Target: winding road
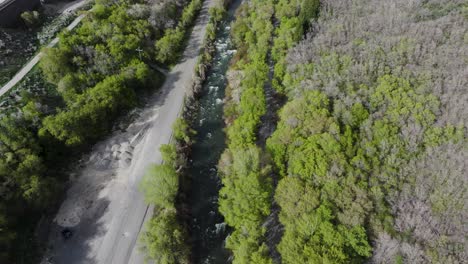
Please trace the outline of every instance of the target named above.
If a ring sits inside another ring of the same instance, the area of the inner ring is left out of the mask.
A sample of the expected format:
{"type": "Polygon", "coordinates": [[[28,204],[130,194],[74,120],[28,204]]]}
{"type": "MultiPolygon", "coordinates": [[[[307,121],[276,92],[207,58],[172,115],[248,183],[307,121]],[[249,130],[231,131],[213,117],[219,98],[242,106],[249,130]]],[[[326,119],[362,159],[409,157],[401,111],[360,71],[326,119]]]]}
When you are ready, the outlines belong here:
{"type": "Polygon", "coordinates": [[[205,0],[203,7],[192,31],[181,61],[169,72],[159,93],[150,98],[148,104],[137,119],[130,124],[124,131],[119,131],[94,147],[90,156],[77,174],[77,178],[68,191],[67,196],[55,218],[50,234],[50,249],[43,263],[75,264],[113,264],[144,263],[144,255],[137,243],[140,232],[144,228],[144,224],[151,216],[152,208],[145,203],[144,198],[138,187],[140,181],[151,164],[160,164],[162,160],[159,150],[161,145],[169,143],[172,133],[172,125],[180,114],[186,93],[191,87],[198,54],[202,46],[209,17],[208,10],[214,0],[205,0]],[[65,241],[60,234],[65,227],[73,231],[73,236],[65,241]]]}
{"type": "MultiPolygon", "coordinates": [[[[18,73],[13,76],[13,78],[2,87],[0,89],[0,97],[7,93],[11,89],[23,79],[33,68],[40,60],[42,56],[42,52],[39,52],[25,65],[23,67],[18,73]]],[[[84,5],[87,2],[84,0],[76,3],[72,5],[61,11],[62,14],[69,13],[78,8],[84,5]]],[[[71,30],[77,26],[85,16],[85,14],[81,14],[65,29],[71,30]]],[[[56,45],[59,40],[56,36],[46,47],[52,47],[56,45]]]]}

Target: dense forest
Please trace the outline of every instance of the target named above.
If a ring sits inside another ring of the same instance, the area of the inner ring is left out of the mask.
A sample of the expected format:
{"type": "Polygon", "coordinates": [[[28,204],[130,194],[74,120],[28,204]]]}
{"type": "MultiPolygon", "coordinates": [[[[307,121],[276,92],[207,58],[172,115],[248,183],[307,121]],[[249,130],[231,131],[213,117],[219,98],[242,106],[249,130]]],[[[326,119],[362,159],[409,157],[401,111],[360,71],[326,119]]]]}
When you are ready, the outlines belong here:
{"type": "MultiPolygon", "coordinates": [[[[463,0],[300,0],[244,0],[236,12],[236,18],[231,27],[231,39],[236,50],[226,77],[228,84],[224,101],[226,148],[219,159],[218,170],[222,185],[218,198],[219,209],[230,232],[225,247],[231,251],[233,264],[369,263],[466,263],[466,236],[468,169],[468,69],[468,4],[463,0]]],[[[43,213],[52,214],[63,193],[70,165],[93,144],[110,133],[119,117],[142,102],[147,93],[160,86],[164,79],[161,69],[167,69],[179,59],[190,29],[202,5],[202,0],[97,0],[81,25],[71,32],[62,32],[57,47],[46,48],[39,67],[34,74],[45,88],[39,93],[22,92],[19,104],[0,114],[0,263],[33,263],[39,247],[32,234],[43,213]]],[[[193,133],[187,120],[178,119],[173,128],[173,141],[160,149],[164,163],[152,166],[141,183],[141,190],[155,210],[141,238],[148,259],[161,263],[191,263],[191,242],[185,193],[190,188],[189,175],[185,175],[193,133]]],[[[211,8],[206,40],[195,73],[200,87],[214,51],[217,23],[222,20],[227,1],[219,1],[211,8]]]]}
{"type": "Polygon", "coordinates": [[[279,172],[284,176],[279,184],[275,198],[282,208],[281,220],[285,227],[285,234],[279,246],[284,262],[291,263],[300,258],[308,261],[317,257],[334,263],[358,260],[357,256],[370,257],[374,263],[462,263],[466,256],[463,222],[466,217],[467,160],[466,121],[467,114],[465,105],[467,101],[466,54],[467,13],[466,5],[452,1],[391,1],[384,3],[377,1],[358,1],[351,3],[336,1],[323,1],[320,18],[307,38],[289,52],[287,60],[289,71],[283,82],[289,101],[281,111],[281,120],[275,133],[267,144],[279,172]],[[344,248],[343,253],[322,251],[307,242],[314,254],[309,254],[302,248],[295,248],[291,242],[301,238],[308,242],[313,227],[303,230],[299,229],[301,217],[319,218],[334,237],[333,241],[320,242],[344,248]],[[307,208],[300,210],[290,201],[302,200],[308,191],[312,196],[307,208]],[[298,181],[303,189],[302,194],[291,187],[298,181]],[[366,239],[373,248],[372,253],[365,244],[366,239]],[[356,235],[361,241],[351,238],[349,232],[356,235]]]}
{"type": "Polygon", "coordinates": [[[369,0],[347,1],[328,0],[318,1],[252,1],[242,4],[232,28],[233,40],[238,50],[228,76],[230,88],[226,98],[225,115],[227,126],[228,147],[221,158],[219,165],[224,186],[220,193],[220,210],[234,230],[227,240],[227,247],[233,251],[233,263],[403,263],[462,263],[467,259],[465,245],[466,194],[468,177],[467,107],[468,100],[466,66],[467,51],[468,7],[463,1],[377,1],[369,0]],[[279,120],[265,147],[259,139],[260,118],[271,109],[265,103],[265,88],[271,81],[278,97],[285,96],[287,101],[278,113],[279,120]],[[279,220],[282,232],[280,241],[276,246],[266,242],[266,218],[275,213],[271,210],[273,205],[279,205],[279,220]],[[268,67],[274,67],[271,80],[268,74],[268,67]],[[281,256],[273,259],[275,249],[281,256]]]}
{"type": "Polygon", "coordinates": [[[25,263],[34,259],[37,248],[33,233],[39,218],[46,212],[52,213],[66,182],[65,172],[70,164],[92,144],[110,132],[118,116],[140,103],[145,92],[158,87],[165,77],[158,70],[168,66],[176,61],[184,44],[185,32],[192,24],[202,1],[129,1],[97,0],[81,24],[73,31],[62,32],[57,47],[45,49],[40,65],[35,74],[41,79],[45,89],[38,93],[21,92],[22,98],[18,105],[1,114],[0,123],[0,263],[25,263]]]}

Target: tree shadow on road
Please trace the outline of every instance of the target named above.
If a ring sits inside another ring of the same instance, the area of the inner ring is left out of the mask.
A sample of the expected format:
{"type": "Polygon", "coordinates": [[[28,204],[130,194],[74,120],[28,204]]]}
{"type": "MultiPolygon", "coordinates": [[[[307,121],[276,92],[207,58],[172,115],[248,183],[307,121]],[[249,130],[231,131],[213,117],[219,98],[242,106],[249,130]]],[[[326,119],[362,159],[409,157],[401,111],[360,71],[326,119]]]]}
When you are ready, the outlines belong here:
{"type": "Polygon", "coordinates": [[[93,264],[97,264],[97,263],[93,256],[89,256],[92,251],[92,239],[96,237],[102,237],[107,232],[101,220],[102,216],[106,213],[110,202],[107,198],[96,199],[93,206],[96,213],[91,217],[86,219],[82,219],[78,225],[73,227],[65,227],[61,226],[56,223],[52,223],[50,234],[50,240],[49,251],[46,255],[50,263],[57,264],[76,264],[80,263],[93,264]],[[63,231],[66,229],[70,230],[72,234],[69,238],[65,238],[63,231]]]}

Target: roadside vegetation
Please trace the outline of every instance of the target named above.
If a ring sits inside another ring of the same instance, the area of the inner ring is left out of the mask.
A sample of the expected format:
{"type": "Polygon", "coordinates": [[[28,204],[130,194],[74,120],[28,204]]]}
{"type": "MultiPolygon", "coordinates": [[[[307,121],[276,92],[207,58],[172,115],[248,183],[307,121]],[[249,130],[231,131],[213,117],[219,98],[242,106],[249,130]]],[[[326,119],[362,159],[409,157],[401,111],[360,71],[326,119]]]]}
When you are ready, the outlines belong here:
{"type": "Polygon", "coordinates": [[[141,239],[147,259],[163,264],[185,264],[190,263],[190,248],[191,248],[187,224],[182,210],[183,204],[182,198],[183,194],[183,186],[187,184],[188,179],[184,173],[184,169],[187,165],[188,161],[188,153],[191,143],[191,139],[193,132],[184,119],[179,118],[174,124],[173,129],[173,142],[169,144],[161,146],[160,150],[163,160],[162,164],[151,166],[141,182],[140,188],[144,193],[146,202],[153,206],[154,210],[151,220],[147,223],[146,230],[141,239]]]}
{"type": "Polygon", "coordinates": [[[33,232],[39,218],[45,213],[52,213],[66,181],[67,166],[93,143],[109,133],[114,123],[121,114],[140,103],[142,96],[162,84],[163,75],[156,70],[157,66],[155,43],[164,36],[164,32],[177,26],[183,15],[186,19],[195,17],[193,8],[183,9],[188,4],[183,1],[159,1],[155,3],[143,3],[139,1],[113,1],[101,0],[96,2],[89,14],[74,31],[61,33],[57,47],[44,50],[44,55],[36,74],[50,83],[41,85],[45,90],[41,93],[20,92],[21,98],[15,106],[2,113],[0,120],[0,197],[0,263],[34,263],[37,251],[35,238],[33,232]]]}
{"type": "Polygon", "coordinates": [[[193,24],[195,18],[202,6],[202,0],[192,0],[189,4],[184,10],[182,14],[181,18],[176,28],[169,28],[164,32],[164,36],[158,40],[155,44],[156,52],[156,58],[159,63],[164,64],[174,64],[179,58],[183,50],[184,44],[186,39],[187,31],[193,24]]]}
{"type": "Polygon", "coordinates": [[[206,28],[206,33],[205,37],[203,41],[203,46],[200,52],[195,69],[195,78],[193,86],[193,96],[196,97],[202,87],[202,83],[205,81],[206,75],[208,71],[212,65],[213,55],[215,51],[215,47],[216,33],[218,25],[224,17],[226,13],[226,7],[230,4],[231,0],[219,0],[215,2],[214,6],[209,9],[209,14],[210,18],[206,28]]]}
{"type": "MultiPolygon", "coordinates": [[[[191,242],[189,226],[189,219],[190,215],[186,199],[190,186],[190,175],[187,175],[186,170],[195,132],[190,127],[191,109],[194,98],[188,97],[186,101],[185,110],[173,125],[173,139],[171,143],[160,147],[163,163],[151,166],[141,182],[140,187],[144,194],[146,202],[150,204],[154,209],[153,215],[147,225],[141,238],[142,248],[146,254],[147,260],[151,260],[157,263],[191,263],[191,242]]],[[[204,41],[204,47],[200,54],[195,73],[196,77],[193,84],[193,97],[197,95],[197,85],[201,85],[204,80],[205,72],[211,63],[211,57],[214,50],[213,46],[216,34],[216,25],[223,17],[225,10],[223,1],[219,1],[209,11],[210,17],[204,41]]],[[[192,8],[189,4],[188,11],[192,8]]]]}
{"type": "Polygon", "coordinates": [[[35,10],[31,11],[26,11],[21,14],[21,18],[27,27],[30,28],[38,27],[40,25],[41,21],[41,16],[39,12],[35,10]]]}

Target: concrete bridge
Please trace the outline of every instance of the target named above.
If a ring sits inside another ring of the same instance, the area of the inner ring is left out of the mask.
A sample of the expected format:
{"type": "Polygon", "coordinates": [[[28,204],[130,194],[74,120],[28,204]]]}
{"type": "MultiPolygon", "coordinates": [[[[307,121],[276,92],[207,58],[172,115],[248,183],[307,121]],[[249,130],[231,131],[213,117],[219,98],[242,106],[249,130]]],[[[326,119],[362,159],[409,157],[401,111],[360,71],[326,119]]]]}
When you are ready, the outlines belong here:
{"type": "Polygon", "coordinates": [[[20,16],[24,11],[28,11],[32,10],[41,4],[40,0],[0,0],[0,27],[12,27],[18,24],[20,20],[20,16]]]}

